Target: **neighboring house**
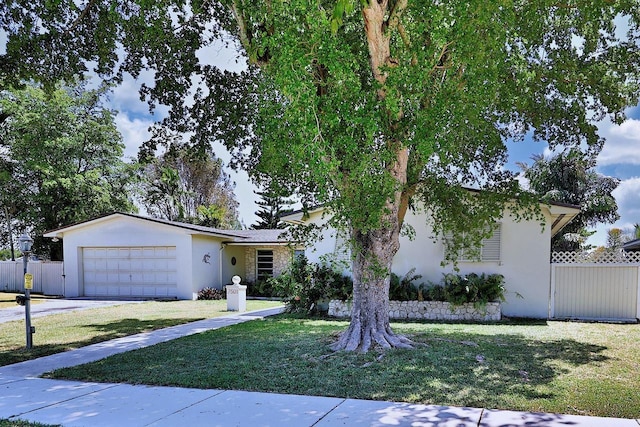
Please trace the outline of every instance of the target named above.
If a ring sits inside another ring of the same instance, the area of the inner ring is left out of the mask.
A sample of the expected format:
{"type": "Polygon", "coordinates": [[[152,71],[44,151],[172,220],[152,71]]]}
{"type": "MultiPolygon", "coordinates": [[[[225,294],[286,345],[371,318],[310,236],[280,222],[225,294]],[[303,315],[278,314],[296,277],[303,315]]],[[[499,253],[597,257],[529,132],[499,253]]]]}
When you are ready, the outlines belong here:
{"type": "Polygon", "coordinates": [[[622,247],[624,251],[629,252],[640,252],[640,239],[637,239],[626,242],[622,247]]]}
{"type": "MultiPolygon", "coordinates": [[[[463,251],[458,261],[459,273],[498,273],[504,275],[507,294],[502,309],[503,315],[514,317],[547,318],[549,314],[550,294],[550,280],[551,238],[556,234],[581,211],[578,206],[564,204],[540,205],[544,220],[544,228],[538,219],[516,222],[507,212],[503,217],[492,237],[484,240],[480,251],[475,251],[479,258],[467,255],[472,251],[463,251]]],[[[454,272],[453,266],[441,267],[444,258],[445,248],[442,239],[433,240],[433,232],[427,223],[425,214],[414,214],[408,212],[404,222],[415,229],[415,238],[401,237],[400,248],[394,259],[392,268],[393,272],[401,276],[405,275],[410,269],[415,268],[415,273],[422,275],[422,281],[440,282],[443,273],[454,272]]],[[[317,262],[328,255],[338,259],[348,260],[345,234],[334,229],[324,230],[323,238],[312,247],[307,247],[306,254],[310,261],[317,262]]],[[[304,214],[301,210],[282,217],[283,221],[295,224],[321,224],[328,220],[323,208],[317,208],[304,214]]]]}
{"type": "Polygon", "coordinates": [[[297,247],[280,236],[284,230],[224,230],[121,213],[114,213],[108,215],[46,232],[43,237],[63,239],[65,284],[63,293],[67,297],[87,296],[98,297],[149,297],[194,299],[201,288],[208,287],[220,288],[229,283],[234,275],[239,275],[244,283],[253,282],[260,276],[276,276],[289,265],[297,247]]]}

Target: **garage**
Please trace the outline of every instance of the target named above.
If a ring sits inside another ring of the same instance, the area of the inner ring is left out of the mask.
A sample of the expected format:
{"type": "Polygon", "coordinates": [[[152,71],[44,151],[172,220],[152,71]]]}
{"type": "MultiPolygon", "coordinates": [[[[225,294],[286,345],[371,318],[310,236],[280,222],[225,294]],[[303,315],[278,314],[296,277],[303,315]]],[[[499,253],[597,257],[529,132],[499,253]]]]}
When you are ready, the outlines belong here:
{"type": "MultiPolygon", "coordinates": [[[[189,300],[196,299],[200,290],[206,287],[221,289],[230,282],[233,275],[240,275],[245,279],[256,272],[256,261],[247,264],[245,257],[256,254],[256,248],[268,250],[286,246],[290,243],[284,238],[280,240],[281,230],[223,230],[192,224],[116,212],[49,231],[42,236],[63,241],[64,277],[63,292],[65,297],[136,298],[172,298],[189,300]]],[[[287,256],[274,256],[273,262],[275,268],[289,261],[287,256]]],[[[284,255],[292,251],[282,251],[284,255]]]]}
{"type": "Polygon", "coordinates": [[[138,297],[177,297],[177,275],[176,246],[145,246],[141,247],[82,247],[82,270],[85,296],[115,296],[138,297]]]}

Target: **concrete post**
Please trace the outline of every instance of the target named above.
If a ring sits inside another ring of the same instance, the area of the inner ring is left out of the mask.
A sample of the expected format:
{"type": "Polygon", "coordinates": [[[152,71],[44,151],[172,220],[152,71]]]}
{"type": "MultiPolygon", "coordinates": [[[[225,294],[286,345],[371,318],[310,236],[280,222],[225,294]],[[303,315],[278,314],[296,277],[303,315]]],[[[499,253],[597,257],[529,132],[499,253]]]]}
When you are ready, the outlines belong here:
{"type": "Polygon", "coordinates": [[[233,276],[232,281],[233,285],[226,285],[227,305],[227,310],[231,311],[246,312],[246,290],[247,286],[243,285],[240,285],[241,279],[239,276],[233,276]]]}

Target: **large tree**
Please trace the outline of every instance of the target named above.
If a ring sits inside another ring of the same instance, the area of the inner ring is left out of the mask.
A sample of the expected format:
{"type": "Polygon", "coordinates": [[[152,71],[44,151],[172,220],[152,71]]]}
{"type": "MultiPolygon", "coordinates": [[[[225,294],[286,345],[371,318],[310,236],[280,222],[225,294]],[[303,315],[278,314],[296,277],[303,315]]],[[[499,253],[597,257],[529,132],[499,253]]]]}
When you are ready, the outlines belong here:
{"type": "MultiPolygon", "coordinates": [[[[332,223],[350,230],[353,258],[354,300],[351,323],[333,348],[365,351],[375,344],[385,347],[411,346],[409,341],[391,331],[388,316],[389,273],[406,212],[411,207],[428,210],[435,233],[464,230],[477,243],[509,203],[513,214],[533,214],[537,205],[533,195],[522,193],[512,175],[501,169],[507,157],[505,140],[529,133],[555,146],[583,146],[596,153],[603,144],[592,121],[608,116],[620,124],[626,107],[638,103],[640,5],[635,1],[541,1],[306,0],[142,1],[90,0],[78,6],[75,1],[47,2],[16,0],[3,4],[0,24],[9,34],[6,63],[19,64],[20,76],[56,76],[82,70],[82,60],[93,60],[99,73],[118,76],[125,70],[136,76],[145,66],[155,70],[156,85],[142,88],[148,99],[173,106],[167,123],[182,131],[194,130],[193,144],[205,145],[220,138],[257,180],[266,176],[284,183],[288,194],[298,194],[306,205],[324,204],[333,212],[332,223]],[[233,42],[250,64],[246,72],[232,74],[198,62],[206,47],[219,40],[233,42]],[[616,28],[616,19],[630,27],[627,33],[616,28]],[[464,186],[484,189],[470,193],[464,186]],[[198,81],[202,88],[190,92],[198,81]]],[[[454,237],[454,246],[463,242],[454,237]]]]}
{"type": "Polygon", "coordinates": [[[581,249],[580,239],[574,237],[588,235],[586,228],[594,226],[599,223],[613,223],[619,219],[618,209],[616,201],[612,194],[619,184],[619,180],[599,174],[595,169],[595,156],[590,156],[577,149],[548,156],[540,155],[533,156],[533,165],[520,164],[524,177],[528,180],[530,189],[540,196],[541,200],[552,202],[566,203],[581,206],[581,213],[564,228],[563,233],[556,235],[552,240],[552,251],[577,251],[581,249]]]}
{"type": "Polygon", "coordinates": [[[35,253],[60,260],[62,247],[40,237],[44,231],[84,220],[113,211],[132,211],[134,207],[129,196],[133,174],[132,168],[121,160],[124,147],[115,125],[113,112],[103,107],[101,103],[102,91],[85,89],[81,83],[69,86],[59,86],[49,93],[34,85],[27,85],[20,89],[8,89],[0,92],[0,113],[7,117],[0,128],[0,161],[5,168],[0,175],[0,201],[5,206],[1,217],[7,231],[12,225],[20,231],[27,230],[33,234],[35,253]]]}

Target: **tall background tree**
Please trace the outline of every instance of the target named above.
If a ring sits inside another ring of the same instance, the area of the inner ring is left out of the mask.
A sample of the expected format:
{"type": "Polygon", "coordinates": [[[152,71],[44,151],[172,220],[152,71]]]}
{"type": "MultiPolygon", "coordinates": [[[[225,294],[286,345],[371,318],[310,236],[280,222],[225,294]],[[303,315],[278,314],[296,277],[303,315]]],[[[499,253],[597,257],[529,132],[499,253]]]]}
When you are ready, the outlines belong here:
{"type": "Polygon", "coordinates": [[[281,194],[276,188],[271,185],[267,185],[266,189],[262,191],[257,191],[256,194],[260,196],[261,200],[257,201],[257,205],[261,208],[255,213],[259,220],[250,227],[253,229],[283,229],[287,226],[281,219],[282,216],[293,211],[293,209],[285,207],[292,205],[291,201],[281,194]]]}
{"type": "Polygon", "coordinates": [[[0,92],[0,112],[7,117],[0,128],[0,155],[5,168],[0,176],[0,200],[5,207],[2,217],[5,231],[12,225],[15,232],[30,231],[34,239],[34,253],[54,259],[61,259],[61,246],[42,238],[41,234],[46,230],[81,221],[115,210],[128,212],[135,209],[129,195],[134,171],[121,160],[124,146],[115,125],[113,112],[103,107],[100,99],[102,92],[98,90],[86,90],[81,83],[67,86],[58,86],[49,93],[34,85],[26,85],[21,89],[8,89],[0,92]]]}
{"type": "Polygon", "coordinates": [[[595,156],[584,153],[578,149],[574,149],[546,157],[542,155],[533,156],[533,165],[520,164],[524,177],[528,180],[530,189],[538,195],[544,201],[566,203],[581,206],[581,213],[564,228],[563,232],[555,236],[552,240],[552,251],[578,251],[585,248],[582,237],[588,237],[587,227],[593,227],[599,223],[613,223],[619,219],[618,209],[616,201],[612,194],[619,184],[619,179],[605,176],[596,172],[595,167],[595,156]]]}
{"type": "Polygon", "coordinates": [[[118,79],[126,70],[136,77],[143,68],[154,69],[155,85],[142,88],[149,100],[173,106],[166,124],[180,131],[193,131],[193,145],[204,147],[220,139],[259,183],[270,177],[282,183],[289,194],[299,195],[306,206],[323,204],[333,213],[331,223],[350,231],[353,257],[354,299],[351,323],[333,348],[366,351],[374,344],[385,348],[411,346],[409,341],[390,330],[388,314],[389,270],[399,246],[399,235],[408,207],[428,210],[436,234],[453,231],[453,246],[463,245],[462,229],[472,245],[479,242],[510,202],[516,217],[534,215],[538,206],[535,195],[522,192],[512,174],[502,168],[508,156],[504,141],[531,133],[535,139],[544,140],[552,147],[580,147],[597,154],[603,143],[592,121],[609,117],[618,124],[624,120],[627,107],[638,103],[640,4],[632,1],[576,1],[561,5],[553,1],[520,2],[384,0],[240,0],[176,2],[94,0],[78,5],[75,1],[41,2],[17,0],[2,5],[0,25],[9,35],[5,63],[18,65],[18,75],[51,79],[83,70],[87,60],[92,60],[98,73],[118,79]],[[217,40],[235,43],[250,64],[246,72],[232,73],[199,62],[198,53],[217,40]],[[628,23],[629,32],[617,31],[616,20],[628,23]],[[465,185],[480,188],[483,192],[467,192],[465,185]]]}
{"type": "Polygon", "coordinates": [[[150,215],[160,218],[228,229],[240,227],[237,210],[238,205],[234,192],[234,186],[224,168],[223,162],[208,148],[202,151],[192,150],[177,143],[169,143],[165,152],[157,156],[149,154],[148,147],[142,150],[139,157],[143,165],[141,169],[140,201],[150,215]]]}

